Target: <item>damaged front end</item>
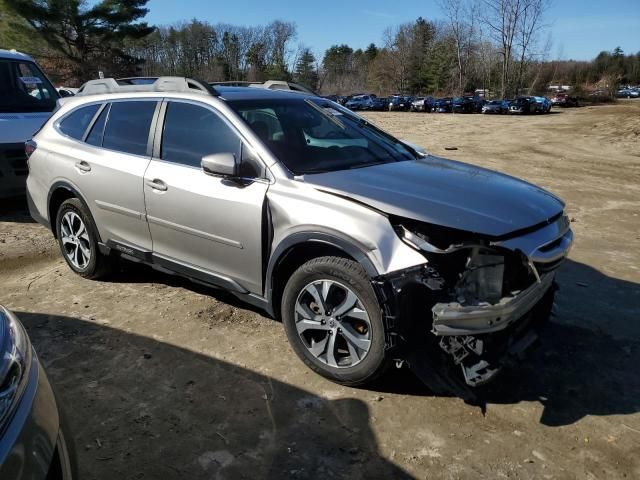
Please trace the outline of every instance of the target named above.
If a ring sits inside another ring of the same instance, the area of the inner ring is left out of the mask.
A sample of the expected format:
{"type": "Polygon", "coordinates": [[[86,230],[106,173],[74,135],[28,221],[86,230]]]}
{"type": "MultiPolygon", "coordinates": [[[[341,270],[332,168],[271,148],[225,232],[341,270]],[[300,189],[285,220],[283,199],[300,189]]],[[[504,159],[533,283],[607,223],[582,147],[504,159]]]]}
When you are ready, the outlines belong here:
{"type": "MultiPolygon", "coordinates": [[[[397,348],[397,356],[407,360],[413,369],[441,369],[443,361],[445,369],[459,369],[466,385],[475,387],[491,381],[510,358],[521,356],[537,338],[537,334],[550,315],[555,291],[554,272],[568,254],[572,241],[572,234],[567,217],[561,214],[547,222],[497,239],[398,218],[392,220],[395,230],[404,242],[422,253],[427,261],[424,265],[386,275],[377,279],[375,285],[381,297],[387,323],[389,345],[397,348]]],[[[417,373],[424,379],[424,371],[417,373]]]]}

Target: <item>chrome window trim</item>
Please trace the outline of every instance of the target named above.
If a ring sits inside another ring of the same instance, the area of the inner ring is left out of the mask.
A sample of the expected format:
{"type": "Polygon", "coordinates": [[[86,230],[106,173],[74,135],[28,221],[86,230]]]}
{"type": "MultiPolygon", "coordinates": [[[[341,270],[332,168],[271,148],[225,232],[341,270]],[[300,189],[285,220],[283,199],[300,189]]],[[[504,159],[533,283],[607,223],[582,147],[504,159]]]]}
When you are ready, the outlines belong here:
{"type": "MultiPolygon", "coordinates": [[[[163,97],[132,97],[130,98],[106,99],[83,103],[78,105],[61,116],[54,121],[53,127],[56,132],[64,138],[88,147],[116,153],[145,159],[147,160],[151,158],[151,155],[140,155],[107,148],[102,146],[97,146],[86,143],[86,141],[76,139],[65,134],[59,129],[59,124],[68,116],[81,108],[96,104],[110,105],[114,103],[123,102],[154,101],[158,104],[163,102],[163,97]]],[[[87,135],[97,118],[95,115],[84,133],[83,138],[87,135]]],[[[156,110],[150,126],[150,132],[153,131],[155,117],[158,112],[158,106],[156,106],[156,110]]],[[[105,123],[105,129],[108,122],[111,111],[109,111],[105,123]]],[[[102,111],[103,108],[99,108],[99,112],[102,111]]],[[[103,141],[104,139],[104,131],[103,133],[103,141]]],[[[147,144],[147,149],[150,147],[147,144]]]]}

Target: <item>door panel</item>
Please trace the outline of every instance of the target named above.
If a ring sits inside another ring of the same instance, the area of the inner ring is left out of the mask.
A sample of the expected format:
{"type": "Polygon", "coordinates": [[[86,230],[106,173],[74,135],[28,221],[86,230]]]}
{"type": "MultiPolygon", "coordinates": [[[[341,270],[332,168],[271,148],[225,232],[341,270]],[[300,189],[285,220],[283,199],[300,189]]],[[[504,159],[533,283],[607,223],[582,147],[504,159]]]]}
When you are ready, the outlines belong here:
{"type": "Polygon", "coordinates": [[[262,294],[262,218],[263,204],[268,186],[262,182],[255,182],[247,186],[240,186],[222,178],[207,175],[200,169],[153,159],[146,172],[144,189],[145,193],[147,217],[152,238],[154,254],[184,263],[237,280],[244,287],[253,293],[262,294]],[[152,187],[159,180],[165,184],[166,191],[152,187]]]}
{"type": "MultiPolygon", "coordinates": [[[[225,178],[205,174],[200,165],[204,156],[216,153],[234,154],[237,161],[241,159],[241,139],[234,127],[222,116],[210,106],[192,102],[172,100],[165,103],[156,131],[156,151],[145,174],[144,185],[147,218],[152,238],[154,256],[179,262],[235,281],[252,293],[262,294],[262,228],[263,206],[268,185],[261,181],[240,184],[225,178]]],[[[247,171],[248,162],[240,164],[240,171],[247,171]]]]}
{"type": "Polygon", "coordinates": [[[86,198],[103,241],[113,240],[151,250],[151,237],[144,215],[144,200],[142,184],[144,173],[151,158],[128,155],[113,151],[80,146],[76,150],[74,170],[74,181],[86,198]],[[80,158],[91,169],[86,172],[82,170],[78,160],[80,158]]]}
{"type": "Polygon", "coordinates": [[[75,149],[74,180],[86,198],[103,241],[112,240],[151,251],[151,237],[145,217],[145,208],[143,186],[143,178],[150,161],[150,151],[147,147],[152,120],[158,101],[140,101],[113,102],[102,111],[87,134],[86,141],[93,144],[77,143],[75,149]],[[110,145],[111,149],[99,148],[104,145],[110,145]]]}

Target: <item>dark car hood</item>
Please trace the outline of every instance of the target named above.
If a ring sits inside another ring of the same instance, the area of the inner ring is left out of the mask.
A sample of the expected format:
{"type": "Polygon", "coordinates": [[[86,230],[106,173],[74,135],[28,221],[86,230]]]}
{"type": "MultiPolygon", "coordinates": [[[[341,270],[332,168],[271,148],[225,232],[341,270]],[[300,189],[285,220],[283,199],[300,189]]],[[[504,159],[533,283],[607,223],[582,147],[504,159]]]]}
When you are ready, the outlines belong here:
{"type": "Polygon", "coordinates": [[[428,156],[421,160],[397,162],[355,169],[308,175],[304,175],[304,181],[320,189],[350,198],[389,214],[494,237],[500,236],[544,222],[562,211],[565,205],[559,198],[539,187],[515,178],[486,169],[455,161],[428,156]]]}

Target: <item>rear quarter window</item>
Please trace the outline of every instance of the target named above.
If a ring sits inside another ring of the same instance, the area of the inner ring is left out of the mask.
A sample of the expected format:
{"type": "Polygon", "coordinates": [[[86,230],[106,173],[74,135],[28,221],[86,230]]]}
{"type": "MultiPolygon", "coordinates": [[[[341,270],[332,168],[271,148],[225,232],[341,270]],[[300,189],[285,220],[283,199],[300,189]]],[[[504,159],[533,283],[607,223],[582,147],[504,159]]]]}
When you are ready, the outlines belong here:
{"type": "Polygon", "coordinates": [[[81,140],[85,132],[91,121],[99,109],[99,104],[79,108],[63,118],[59,124],[59,128],[62,133],[77,140],[81,140]]]}

